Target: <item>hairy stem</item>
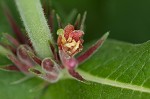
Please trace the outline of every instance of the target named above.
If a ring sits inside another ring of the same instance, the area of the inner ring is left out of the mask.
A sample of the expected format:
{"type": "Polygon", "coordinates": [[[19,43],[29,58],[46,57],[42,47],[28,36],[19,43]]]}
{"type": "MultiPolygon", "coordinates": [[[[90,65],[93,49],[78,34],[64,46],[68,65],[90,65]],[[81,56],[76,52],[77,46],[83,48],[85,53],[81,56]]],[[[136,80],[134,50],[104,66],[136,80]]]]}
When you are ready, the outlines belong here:
{"type": "Polygon", "coordinates": [[[49,40],[52,44],[53,43],[53,39],[47,24],[43,11],[40,1],[41,0],[15,0],[20,13],[22,19],[27,32],[29,37],[30,38],[34,48],[38,56],[42,58],[48,57],[52,57],[52,51],[50,49],[49,44],[49,40]]]}

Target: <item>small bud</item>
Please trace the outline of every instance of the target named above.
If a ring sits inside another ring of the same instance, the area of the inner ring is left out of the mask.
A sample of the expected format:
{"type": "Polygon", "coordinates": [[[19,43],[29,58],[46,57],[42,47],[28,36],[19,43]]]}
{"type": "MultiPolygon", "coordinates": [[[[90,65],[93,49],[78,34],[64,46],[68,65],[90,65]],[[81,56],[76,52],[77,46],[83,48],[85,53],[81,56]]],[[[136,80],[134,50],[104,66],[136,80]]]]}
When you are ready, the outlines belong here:
{"type": "Polygon", "coordinates": [[[60,75],[60,72],[59,65],[56,63],[50,58],[47,58],[43,59],[41,66],[42,66],[42,70],[46,73],[44,76],[45,78],[51,82],[55,82],[59,79],[60,75]]]}
{"type": "Polygon", "coordinates": [[[61,50],[60,49],[59,53],[62,64],[69,70],[71,69],[75,69],[78,64],[77,60],[73,57],[71,57],[67,54],[61,50]]]}
{"type": "Polygon", "coordinates": [[[25,64],[29,66],[33,66],[34,65],[29,55],[28,56],[28,51],[32,52],[31,48],[27,45],[20,45],[17,49],[17,55],[20,61],[25,64]]]}
{"type": "Polygon", "coordinates": [[[25,64],[24,64],[20,61],[13,55],[9,55],[7,56],[9,60],[10,59],[17,67],[20,71],[27,75],[30,75],[28,69],[32,67],[30,66],[29,66],[25,64]]]}
{"type": "Polygon", "coordinates": [[[62,29],[58,29],[57,31],[57,35],[63,35],[64,34],[64,30],[62,29]]]}
{"type": "Polygon", "coordinates": [[[41,65],[42,61],[39,57],[36,56],[33,52],[29,51],[27,51],[27,52],[30,57],[36,64],[41,65]]]}

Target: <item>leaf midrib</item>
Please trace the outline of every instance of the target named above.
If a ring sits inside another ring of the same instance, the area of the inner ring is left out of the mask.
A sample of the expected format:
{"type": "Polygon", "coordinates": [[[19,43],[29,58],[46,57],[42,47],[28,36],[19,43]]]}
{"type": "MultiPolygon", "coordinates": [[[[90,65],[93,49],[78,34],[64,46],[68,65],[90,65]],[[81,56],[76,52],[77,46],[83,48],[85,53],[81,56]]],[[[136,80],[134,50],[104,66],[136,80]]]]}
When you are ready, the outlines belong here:
{"type": "Polygon", "coordinates": [[[82,70],[78,70],[80,69],[76,70],[83,76],[83,78],[87,80],[88,81],[94,82],[97,83],[111,86],[115,87],[119,87],[120,88],[132,90],[146,93],[150,93],[150,89],[145,87],[132,84],[128,83],[125,83],[113,80],[106,78],[98,77],[86,72],[82,70]]]}

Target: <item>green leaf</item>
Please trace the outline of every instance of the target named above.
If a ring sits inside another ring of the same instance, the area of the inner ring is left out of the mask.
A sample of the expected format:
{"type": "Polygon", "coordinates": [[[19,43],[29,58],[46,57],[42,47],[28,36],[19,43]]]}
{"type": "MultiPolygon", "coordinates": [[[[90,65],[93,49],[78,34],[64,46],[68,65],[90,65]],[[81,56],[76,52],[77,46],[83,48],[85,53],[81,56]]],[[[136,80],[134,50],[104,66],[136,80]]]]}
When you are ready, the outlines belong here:
{"type": "Polygon", "coordinates": [[[13,54],[11,52],[2,46],[0,44],[0,54],[4,55],[11,54],[13,54]]]}
{"type": "Polygon", "coordinates": [[[101,98],[116,99],[128,99],[126,98],[138,99],[143,98],[141,99],[146,99],[150,97],[150,45],[150,41],[146,42],[147,43],[139,44],[135,45],[127,43],[115,41],[116,40],[109,40],[103,45],[102,49],[99,49],[98,52],[87,61],[81,65],[80,64],[80,68],[78,68],[78,72],[86,79],[90,81],[88,84],[69,79],[65,80],[62,80],[56,84],[50,85],[47,91],[42,98],[43,99],[62,99],[63,96],[64,98],[65,99],[97,99],[101,98]]]}
{"type": "Polygon", "coordinates": [[[13,54],[10,52],[11,51],[7,49],[0,45],[0,66],[7,66],[13,63],[11,63],[11,62],[7,57],[8,54],[13,54]]]}
{"type": "Polygon", "coordinates": [[[41,87],[40,89],[42,83],[41,82],[41,81],[35,78],[30,79],[18,84],[11,84],[14,82],[23,78],[25,76],[20,73],[14,72],[8,72],[0,71],[0,95],[1,99],[33,99],[37,98],[36,99],[40,96],[41,91],[41,87]]]}
{"type": "MultiPolygon", "coordinates": [[[[134,99],[134,98],[138,99],[142,98],[147,99],[150,97],[150,49],[150,41],[146,42],[146,43],[134,45],[132,44],[121,42],[113,40],[107,40],[104,44],[101,49],[100,49],[88,60],[84,63],[79,66],[78,71],[85,79],[89,80],[89,83],[84,83],[71,79],[65,79],[58,82],[54,84],[50,84],[47,90],[43,93],[39,85],[41,85],[41,81],[37,79],[36,78],[25,81],[19,84],[13,85],[11,85],[11,83],[20,79],[24,77],[22,74],[15,72],[6,72],[0,71],[0,96],[4,99],[34,99],[35,97],[39,97],[39,99],[97,99],[101,98],[122,99],[130,98],[134,99]],[[34,89],[33,93],[29,90],[31,90],[34,89]],[[43,95],[40,97],[38,96],[43,95]]],[[[90,44],[84,48],[86,49],[91,43],[90,44]]]]}
{"type": "Polygon", "coordinates": [[[50,32],[50,30],[47,24],[46,20],[44,16],[43,10],[40,3],[40,0],[15,0],[17,6],[19,11],[25,27],[29,37],[38,56],[42,58],[51,56],[52,58],[52,53],[50,48],[49,47],[49,40],[53,45],[54,43],[53,38],[50,32]]]}
{"type": "Polygon", "coordinates": [[[0,54],[0,66],[7,66],[13,63],[5,56],[0,54]]]}

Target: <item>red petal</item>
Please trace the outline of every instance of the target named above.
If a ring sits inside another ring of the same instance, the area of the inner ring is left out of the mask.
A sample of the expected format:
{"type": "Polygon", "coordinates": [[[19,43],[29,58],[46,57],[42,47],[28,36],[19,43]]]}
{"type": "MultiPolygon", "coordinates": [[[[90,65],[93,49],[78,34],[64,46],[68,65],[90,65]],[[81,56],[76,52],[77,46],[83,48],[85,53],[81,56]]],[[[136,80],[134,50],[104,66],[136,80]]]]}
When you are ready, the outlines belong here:
{"type": "Polygon", "coordinates": [[[83,37],[84,32],[80,30],[74,30],[72,33],[73,36],[72,37],[76,42],[81,39],[82,35],[83,37]]]}
{"type": "Polygon", "coordinates": [[[66,39],[68,39],[70,32],[71,34],[74,30],[74,26],[72,25],[68,25],[64,28],[65,34],[66,35],[64,35],[66,39]]]}

